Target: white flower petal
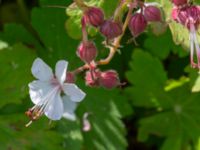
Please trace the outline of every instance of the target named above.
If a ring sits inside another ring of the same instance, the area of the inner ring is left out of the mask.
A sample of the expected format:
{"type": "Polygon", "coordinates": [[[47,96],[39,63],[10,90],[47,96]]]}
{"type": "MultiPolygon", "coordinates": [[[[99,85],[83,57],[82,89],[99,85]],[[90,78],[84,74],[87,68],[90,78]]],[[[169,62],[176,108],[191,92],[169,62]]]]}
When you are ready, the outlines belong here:
{"type": "Polygon", "coordinates": [[[62,100],[60,94],[60,92],[57,92],[57,94],[53,96],[52,95],[52,99],[50,99],[45,109],[44,110],[45,114],[49,119],[54,120],[60,120],[63,114],[64,110],[64,108],[62,100]]]}
{"type": "Polygon", "coordinates": [[[29,83],[28,87],[29,85],[29,91],[30,97],[33,103],[37,105],[37,104],[42,103],[43,103],[43,102],[50,91],[52,91],[54,87],[49,83],[48,82],[44,82],[39,80],[36,80],[34,81],[30,83],[29,83]]]}
{"type": "Polygon", "coordinates": [[[146,1],[145,6],[156,6],[161,7],[162,5],[156,2],[147,2],[146,1]]]}
{"type": "Polygon", "coordinates": [[[68,62],[63,60],[59,60],[61,61],[58,61],[56,65],[56,69],[55,73],[58,81],[59,81],[61,85],[63,84],[66,78],[67,69],[68,65],[68,62]]]}
{"type": "Polygon", "coordinates": [[[31,69],[33,76],[34,74],[34,77],[42,81],[48,81],[52,79],[53,78],[53,74],[52,70],[42,59],[38,58],[33,62],[33,64],[31,69]]]}
{"type": "Polygon", "coordinates": [[[76,119],[75,111],[77,106],[77,103],[74,102],[70,100],[71,99],[67,96],[63,96],[62,98],[63,100],[64,110],[63,117],[70,120],[75,121],[76,119]]]}
{"type": "Polygon", "coordinates": [[[65,94],[69,96],[71,100],[75,102],[79,102],[83,100],[86,95],[82,90],[78,88],[75,84],[66,83],[62,85],[64,86],[62,87],[65,94]]]}

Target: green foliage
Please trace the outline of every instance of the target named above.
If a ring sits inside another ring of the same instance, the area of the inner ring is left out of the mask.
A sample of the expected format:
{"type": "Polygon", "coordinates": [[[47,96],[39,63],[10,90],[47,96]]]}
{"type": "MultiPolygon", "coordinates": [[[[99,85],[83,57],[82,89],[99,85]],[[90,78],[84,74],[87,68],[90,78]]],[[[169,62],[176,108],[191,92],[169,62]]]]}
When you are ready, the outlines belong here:
{"type": "Polygon", "coordinates": [[[86,147],[86,149],[110,150],[114,150],[117,148],[121,150],[126,149],[127,143],[124,137],[126,135],[126,131],[124,130],[124,126],[120,118],[124,117],[131,114],[132,112],[131,108],[127,102],[127,101],[121,94],[120,96],[120,91],[116,90],[109,91],[101,89],[90,89],[88,88],[84,90],[87,91],[87,96],[86,98],[80,106],[80,108],[84,108],[85,109],[79,111],[86,112],[90,113],[89,117],[88,117],[91,123],[92,129],[91,131],[83,133],[85,143],[84,147],[86,147]],[[101,97],[97,97],[97,95],[101,95],[101,97]]]}
{"type": "Polygon", "coordinates": [[[30,72],[30,68],[35,57],[35,52],[32,50],[27,48],[21,44],[17,44],[12,47],[9,47],[0,51],[0,67],[2,68],[0,71],[0,76],[1,82],[0,91],[4,94],[0,94],[0,99],[1,99],[0,103],[0,107],[4,105],[12,102],[17,103],[21,103],[20,99],[25,97],[28,93],[27,84],[32,80],[32,76],[30,72]]]}
{"type": "MultiPolygon", "coordinates": [[[[1,40],[6,41],[9,45],[9,47],[0,51],[1,65],[0,78],[2,79],[0,89],[1,93],[0,100],[1,112],[0,117],[1,119],[0,124],[1,130],[0,147],[3,149],[14,149],[18,150],[33,149],[61,149],[78,150],[83,148],[94,149],[117,149],[115,148],[126,149],[127,145],[127,141],[125,139],[126,131],[122,121],[120,119],[129,115],[132,114],[132,109],[125,98],[120,93],[118,90],[113,91],[109,91],[98,89],[85,88],[88,96],[80,106],[79,118],[81,122],[71,122],[64,119],[59,122],[48,125],[48,121],[43,119],[33,123],[29,128],[25,128],[25,124],[29,121],[23,114],[32,104],[27,96],[28,94],[28,83],[32,81],[33,78],[30,71],[33,60],[37,57],[42,57],[49,65],[54,66],[58,59],[67,59],[70,63],[70,68],[75,68],[81,65],[81,61],[77,57],[75,52],[79,42],[70,38],[71,34],[66,32],[64,25],[67,17],[63,9],[55,8],[49,8],[44,6],[60,4],[62,6],[65,2],[50,1],[41,0],[39,4],[43,7],[33,8],[31,15],[31,21],[32,27],[31,32],[27,31],[22,25],[16,24],[8,24],[4,26],[3,32],[0,32],[1,40]],[[84,112],[92,112],[89,117],[92,127],[91,131],[87,132],[81,132],[82,126],[82,118],[84,112]],[[102,97],[98,97],[95,95],[102,95],[102,97]],[[26,105],[20,108],[19,105],[26,105]],[[14,44],[19,42],[24,44],[14,44]],[[14,105],[14,103],[18,103],[18,105],[14,105]],[[27,102],[24,103],[22,99],[27,102]]],[[[75,29],[69,29],[72,34],[77,31],[77,29],[70,20],[70,25],[75,29]]],[[[96,5],[97,0],[92,3],[92,5],[96,5]]],[[[105,7],[105,3],[100,2],[102,6],[105,7]]],[[[108,14],[109,10],[105,13],[108,14]]]]}
{"type": "Polygon", "coordinates": [[[37,125],[35,125],[29,128],[25,128],[24,125],[26,123],[25,120],[24,115],[18,114],[14,113],[16,114],[1,116],[0,119],[5,121],[1,121],[0,124],[1,130],[0,128],[0,133],[2,136],[0,138],[1,143],[0,144],[2,150],[5,149],[25,150],[29,149],[33,150],[40,149],[55,149],[62,150],[61,146],[62,144],[62,136],[61,136],[55,132],[48,130],[47,131],[48,127],[44,121],[37,125]]]}
{"type": "MultiPolygon", "coordinates": [[[[25,19],[21,15],[18,19],[10,13],[11,6],[17,11],[20,11],[19,2],[0,6],[0,23],[7,20],[13,22],[4,25],[0,34],[0,127],[0,149],[5,150],[65,150],[119,150],[132,149],[131,145],[137,148],[138,145],[143,145],[141,149],[147,150],[151,149],[170,150],[199,150],[200,144],[200,100],[200,77],[197,70],[191,69],[188,64],[189,64],[188,52],[183,50],[189,48],[188,32],[183,26],[171,21],[167,30],[161,34],[154,31],[157,29],[164,31],[163,27],[158,24],[150,24],[150,30],[136,39],[140,45],[126,44],[131,37],[127,31],[122,40],[121,55],[116,54],[111,63],[105,67],[101,67],[101,71],[107,68],[115,69],[119,71],[123,85],[121,89],[107,90],[100,88],[93,88],[87,87],[83,84],[84,73],[79,76],[77,84],[87,95],[85,99],[80,103],[76,112],[78,119],[74,122],[63,119],[59,121],[50,123],[46,117],[42,117],[38,120],[32,123],[27,129],[24,125],[30,121],[23,113],[33,106],[28,94],[28,83],[35,79],[31,75],[31,69],[32,63],[36,57],[41,57],[53,68],[58,60],[63,59],[69,61],[69,70],[75,69],[83,64],[78,58],[76,54],[76,50],[81,38],[81,31],[80,20],[82,16],[82,11],[74,4],[72,0],[41,0],[26,14],[32,14],[25,19]],[[87,132],[83,131],[83,117],[85,113],[89,113],[88,119],[91,125],[91,130],[87,132]],[[66,9],[56,8],[50,8],[55,5],[66,6],[66,9]],[[20,20],[24,25],[18,24],[20,20]],[[185,65],[181,62],[187,62],[185,65]],[[176,69],[170,69],[171,66],[176,69]],[[30,17],[30,21],[26,19],[30,17]]],[[[119,1],[113,0],[86,0],[85,2],[90,6],[96,6],[102,8],[107,19],[111,18],[117,6],[119,1]]],[[[103,38],[98,35],[98,29],[88,27],[90,39],[95,39],[97,47],[103,49],[98,51],[100,55],[99,59],[106,56],[109,53],[102,43],[103,38]]],[[[146,0],[146,2],[158,2],[163,10],[164,18],[167,21],[171,20],[171,10],[173,6],[170,1],[162,0],[146,0]]],[[[194,3],[200,4],[199,0],[194,3]]]]}
{"type": "MultiPolygon", "coordinates": [[[[32,12],[32,25],[39,35],[41,40],[45,47],[46,52],[40,55],[45,58],[46,58],[46,60],[52,62],[50,63],[55,64],[56,61],[60,59],[66,59],[74,64],[77,64],[78,60],[75,52],[78,42],[73,40],[68,36],[67,35],[64,26],[64,24],[66,17],[64,10],[58,8],[54,8],[52,12],[52,8],[34,8],[32,12]]],[[[73,66],[76,67],[76,65],[73,66]]]]}
{"type": "Polygon", "coordinates": [[[167,79],[166,73],[165,73],[161,63],[160,62],[157,58],[154,58],[147,53],[143,52],[140,50],[135,50],[133,57],[133,60],[130,65],[132,69],[132,70],[127,73],[127,77],[132,84],[135,86],[127,88],[127,91],[131,97],[135,97],[133,103],[137,106],[141,106],[150,107],[159,105],[157,98],[162,97],[164,93],[164,86],[167,79]],[[143,93],[141,96],[141,92],[143,93]]]}
{"type": "Polygon", "coordinates": [[[12,45],[18,42],[22,42],[26,44],[31,44],[37,46],[39,45],[38,41],[35,39],[34,38],[22,25],[18,24],[6,24],[4,27],[3,33],[2,31],[0,34],[1,39],[7,42],[12,45]]]}
{"type": "Polygon", "coordinates": [[[149,135],[154,135],[160,137],[166,137],[166,140],[161,149],[164,150],[170,149],[179,150],[185,143],[180,139],[186,139],[186,143],[193,139],[194,143],[198,138],[200,133],[200,129],[199,124],[200,118],[198,114],[200,113],[199,104],[200,93],[192,94],[189,84],[189,80],[187,78],[183,78],[177,81],[168,81],[167,83],[167,78],[160,61],[149,54],[138,50],[136,50],[133,55],[133,60],[130,65],[132,69],[127,74],[128,79],[134,85],[126,90],[128,94],[132,95],[133,99],[132,100],[134,105],[142,107],[147,107],[153,108],[154,112],[149,112],[145,118],[140,119],[139,123],[140,125],[139,129],[138,140],[143,141],[143,142],[148,140],[149,135]],[[145,66],[141,71],[141,67],[145,66]]]}

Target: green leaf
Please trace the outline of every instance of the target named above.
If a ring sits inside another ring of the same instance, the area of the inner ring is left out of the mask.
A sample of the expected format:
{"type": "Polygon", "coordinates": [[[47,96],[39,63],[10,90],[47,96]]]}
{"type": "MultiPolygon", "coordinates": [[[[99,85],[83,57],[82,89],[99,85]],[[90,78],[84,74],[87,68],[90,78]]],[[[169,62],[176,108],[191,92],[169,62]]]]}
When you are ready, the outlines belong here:
{"type": "Polygon", "coordinates": [[[137,106],[154,107],[158,106],[159,104],[157,100],[160,97],[165,97],[163,93],[164,93],[164,89],[163,88],[166,83],[167,79],[166,73],[165,72],[161,63],[158,59],[153,57],[148,53],[141,50],[135,50],[133,54],[133,61],[130,63],[131,71],[127,72],[127,77],[130,82],[133,86],[130,87],[126,89],[127,93],[132,97],[134,97],[133,102],[133,104],[137,106]]]}
{"type": "Polygon", "coordinates": [[[15,103],[21,103],[20,99],[25,97],[28,93],[27,86],[30,81],[31,81],[32,77],[30,71],[32,64],[32,63],[35,58],[35,52],[32,50],[27,48],[21,44],[17,44],[12,47],[7,48],[2,50],[0,50],[0,68],[1,66],[0,73],[1,84],[0,89],[0,93],[4,93],[0,95],[0,99],[1,99],[0,103],[0,107],[6,104],[14,102],[15,103]]]}
{"type": "Polygon", "coordinates": [[[88,88],[84,91],[87,91],[87,96],[85,100],[80,104],[81,111],[90,113],[89,117],[88,118],[92,126],[90,131],[89,132],[85,132],[83,133],[84,139],[84,141],[86,149],[107,150],[107,149],[112,150],[119,149],[121,150],[126,149],[127,145],[125,138],[126,131],[122,122],[120,119],[122,116],[126,116],[132,113],[132,110],[129,105],[126,101],[123,96],[119,95],[119,91],[117,90],[108,91],[103,89],[92,89],[88,88]],[[97,96],[100,95],[102,96],[97,96]]]}
{"type": "MultiPolygon", "coordinates": [[[[166,93],[167,94],[171,97],[171,108],[165,109],[164,108],[161,112],[146,118],[142,119],[141,118],[140,125],[141,125],[139,129],[139,140],[146,141],[148,137],[149,134],[152,134],[163,137],[163,136],[168,137],[172,137],[176,135],[180,135],[182,137],[186,137],[187,141],[191,140],[195,141],[199,137],[200,133],[200,126],[199,128],[200,119],[199,115],[200,111],[199,106],[200,101],[199,103],[200,94],[193,94],[192,96],[187,82],[183,86],[177,87],[173,89],[166,93]]],[[[167,147],[167,143],[166,145],[163,147],[167,147]]],[[[179,141],[174,141],[175,143],[179,141]]]]}
{"type": "Polygon", "coordinates": [[[200,92],[200,75],[199,75],[196,80],[192,88],[192,92],[200,92]]]}
{"type": "MultiPolygon", "coordinates": [[[[67,0],[69,1],[63,0],[58,0],[60,1],[54,0],[39,0],[39,2],[42,7],[46,7],[51,6],[49,7],[53,6],[51,7],[56,6],[63,6],[63,7],[68,5],[74,1],[72,0],[67,0]]],[[[54,9],[53,7],[52,9],[54,9]]]]}
{"type": "Polygon", "coordinates": [[[14,113],[16,114],[8,115],[0,115],[0,132],[1,136],[0,139],[0,145],[1,149],[6,149],[25,150],[29,149],[31,150],[46,149],[51,150],[55,149],[62,150],[64,149],[62,145],[63,140],[62,136],[58,134],[54,131],[49,128],[48,122],[47,122],[42,119],[37,122],[36,122],[26,129],[25,125],[27,120],[26,120],[24,115],[14,113]]]}
{"type": "Polygon", "coordinates": [[[21,25],[20,24],[16,24],[12,23],[13,24],[6,24],[5,23],[3,32],[0,32],[0,35],[1,39],[7,42],[11,45],[16,44],[14,43],[22,42],[29,45],[33,45],[39,47],[40,45],[36,39],[21,25]]]}
{"type": "Polygon", "coordinates": [[[69,150],[80,150],[82,148],[83,142],[83,138],[82,134],[80,130],[80,123],[72,121],[69,121],[65,119],[60,120],[57,124],[56,127],[57,132],[64,138],[63,145],[63,147],[68,149],[69,150]]]}
{"type": "Polygon", "coordinates": [[[157,56],[162,59],[165,59],[169,54],[173,44],[173,42],[171,38],[171,35],[168,29],[167,31],[169,32],[164,32],[166,33],[159,36],[156,36],[151,33],[150,32],[144,42],[144,48],[148,50],[146,51],[150,51],[153,55],[157,56]],[[165,44],[167,40],[168,44],[165,44]],[[166,46],[163,46],[164,45],[166,46]]]}
{"type": "MultiPolygon", "coordinates": [[[[200,101],[199,102],[200,95],[199,93],[193,94],[191,92],[189,79],[187,77],[183,77],[178,80],[168,80],[167,82],[167,77],[161,63],[157,58],[153,57],[149,54],[140,50],[135,50],[133,54],[133,60],[130,64],[131,70],[127,74],[128,79],[132,85],[126,89],[127,93],[131,96],[131,100],[135,106],[155,108],[150,110],[146,110],[146,116],[139,121],[139,125],[138,140],[144,142],[148,140],[149,135],[153,135],[159,137],[165,137],[167,138],[162,148],[163,149],[169,149],[169,143],[172,142],[171,138],[177,135],[181,138],[186,137],[186,142],[191,140],[196,141],[200,134],[200,126],[199,128],[200,119],[199,115],[200,111],[199,107],[200,101]]],[[[171,148],[172,149],[180,150],[184,142],[179,140],[178,137],[174,144],[171,148]]]]}
{"type": "Polygon", "coordinates": [[[81,62],[78,58],[76,54],[76,50],[78,45],[78,42],[73,40],[68,36],[66,31],[65,30],[64,25],[66,18],[66,16],[63,9],[55,8],[54,9],[50,8],[34,8],[32,12],[32,22],[33,26],[38,33],[47,50],[48,51],[44,54],[40,55],[41,57],[45,58],[47,62],[51,64],[55,64],[59,59],[65,59],[71,63],[72,64],[74,64],[73,67],[77,67],[79,66],[81,62]]]}
{"type": "Polygon", "coordinates": [[[162,150],[170,150],[168,149],[173,150],[180,150],[182,146],[182,140],[181,136],[175,135],[177,136],[170,137],[166,139],[161,149],[162,150]]]}
{"type": "Polygon", "coordinates": [[[189,73],[190,85],[192,93],[193,92],[199,92],[200,90],[200,84],[199,86],[200,80],[200,74],[195,70],[189,66],[188,65],[185,69],[185,72],[189,73]]]}
{"type": "Polygon", "coordinates": [[[104,0],[101,6],[103,8],[104,12],[106,18],[109,18],[113,16],[116,8],[117,8],[118,5],[120,1],[112,0],[108,0],[106,1],[104,0]]]}

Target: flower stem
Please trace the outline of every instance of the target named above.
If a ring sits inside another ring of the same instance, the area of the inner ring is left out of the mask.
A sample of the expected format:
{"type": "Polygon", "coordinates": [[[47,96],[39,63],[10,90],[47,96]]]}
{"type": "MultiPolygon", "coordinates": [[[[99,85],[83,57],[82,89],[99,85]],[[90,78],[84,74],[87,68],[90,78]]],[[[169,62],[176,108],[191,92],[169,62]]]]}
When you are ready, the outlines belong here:
{"type": "Polygon", "coordinates": [[[88,40],[88,36],[86,26],[86,18],[83,16],[81,20],[82,30],[82,40],[85,44],[88,40]]]}
{"type": "Polygon", "coordinates": [[[123,32],[120,36],[115,39],[112,45],[114,46],[110,47],[110,52],[107,58],[104,59],[97,62],[97,65],[105,65],[109,63],[111,61],[115,54],[117,50],[120,46],[120,43],[123,36],[130,20],[132,13],[134,7],[130,4],[129,10],[124,23],[123,26],[123,32]]]}
{"type": "Polygon", "coordinates": [[[82,66],[73,71],[73,72],[75,75],[81,73],[82,71],[90,69],[90,66],[87,64],[86,64],[82,66]]]}
{"type": "MultiPolygon", "coordinates": [[[[105,65],[109,63],[112,59],[117,51],[117,50],[120,46],[120,44],[121,40],[124,35],[129,22],[132,14],[133,9],[135,6],[133,2],[131,1],[133,0],[123,0],[123,4],[127,5],[128,2],[130,4],[127,16],[126,17],[125,21],[123,25],[123,32],[120,36],[115,39],[112,45],[109,50],[110,50],[109,55],[108,54],[107,58],[101,60],[96,62],[94,62],[96,66],[97,65],[105,65]]],[[[88,64],[86,64],[82,66],[73,71],[74,74],[78,74],[85,70],[86,70],[90,69],[90,65],[88,64]]],[[[119,8],[118,7],[117,14],[115,11],[115,15],[120,15],[121,10],[123,7],[122,3],[118,4],[122,6],[120,8],[119,10],[119,8]]],[[[74,0],[77,5],[82,5],[82,0],[74,0]]],[[[114,16],[114,18],[117,18],[117,16],[114,16]]]]}
{"type": "Polygon", "coordinates": [[[85,11],[88,7],[84,2],[83,0],[74,0],[74,1],[79,8],[83,11],[85,11]]]}

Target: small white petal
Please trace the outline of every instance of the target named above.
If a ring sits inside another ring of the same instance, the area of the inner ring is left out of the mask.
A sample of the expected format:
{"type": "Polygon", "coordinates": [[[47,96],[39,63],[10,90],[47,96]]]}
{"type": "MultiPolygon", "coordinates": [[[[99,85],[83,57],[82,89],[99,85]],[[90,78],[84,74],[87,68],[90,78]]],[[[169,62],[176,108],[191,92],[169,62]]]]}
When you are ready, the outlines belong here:
{"type": "Polygon", "coordinates": [[[62,98],[63,100],[64,110],[63,117],[70,120],[75,121],[76,119],[75,111],[77,106],[77,103],[74,102],[70,100],[71,99],[67,96],[63,96],[62,98]]]}
{"type": "Polygon", "coordinates": [[[89,120],[88,119],[89,114],[87,111],[85,114],[84,112],[83,121],[83,126],[82,130],[86,132],[90,131],[91,129],[91,124],[89,120]]]}
{"type": "Polygon", "coordinates": [[[34,74],[34,77],[42,81],[48,81],[52,79],[53,78],[53,74],[52,70],[42,59],[38,58],[33,62],[33,64],[31,69],[33,76],[34,74]]]}
{"type": "Polygon", "coordinates": [[[62,100],[59,92],[57,92],[57,94],[53,96],[52,97],[49,101],[49,102],[44,111],[46,116],[50,119],[53,120],[60,120],[63,114],[64,110],[64,108],[62,100]]]}
{"type": "Polygon", "coordinates": [[[50,91],[52,91],[54,87],[49,83],[48,82],[44,82],[39,80],[36,80],[34,81],[30,83],[29,83],[28,87],[29,85],[29,91],[30,97],[33,103],[37,105],[37,104],[42,103],[43,103],[43,102],[50,91]]]}
{"type": "Polygon", "coordinates": [[[61,85],[63,84],[66,78],[67,69],[68,65],[68,62],[63,60],[59,60],[61,61],[58,61],[56,65],[56,69],[55,73],[57,78],[61,85]]]}
{"type": "Polygon", "coordinates": [[[157,6],[161,7],[162,5],[156,2],[147,2],[146,1],[145,6],[157,6]]]}
{"type": "Polygon", "coordinates": [[[64,86],[62,87],[65,94],[69,96],[71,100],[75,102],[79,102],[83,100],[86,95],[82,90],[78,88],[75,84],[66,83],[62,85],[64,86]]]}

